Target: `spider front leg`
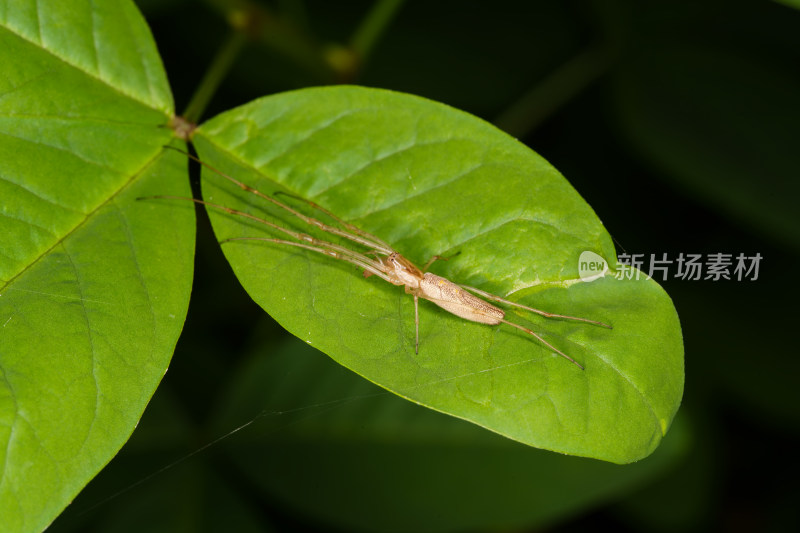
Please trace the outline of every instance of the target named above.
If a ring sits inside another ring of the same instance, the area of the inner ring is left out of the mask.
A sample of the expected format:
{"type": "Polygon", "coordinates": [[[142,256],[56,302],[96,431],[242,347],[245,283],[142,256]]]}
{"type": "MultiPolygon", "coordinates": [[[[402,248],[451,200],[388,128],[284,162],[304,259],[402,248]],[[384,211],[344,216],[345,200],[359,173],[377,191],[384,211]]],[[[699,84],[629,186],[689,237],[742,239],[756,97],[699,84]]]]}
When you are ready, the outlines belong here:
{"type": "Polygon", "coordinates": [[[445,256],[435,255],[430,258],[426,263],[422,269],[423,272],[427,272],[428,269],[434,261],[441,260],[448,261],[452,258],[460,254],[460,250],[458,252],[446,257],[445,256]]]}

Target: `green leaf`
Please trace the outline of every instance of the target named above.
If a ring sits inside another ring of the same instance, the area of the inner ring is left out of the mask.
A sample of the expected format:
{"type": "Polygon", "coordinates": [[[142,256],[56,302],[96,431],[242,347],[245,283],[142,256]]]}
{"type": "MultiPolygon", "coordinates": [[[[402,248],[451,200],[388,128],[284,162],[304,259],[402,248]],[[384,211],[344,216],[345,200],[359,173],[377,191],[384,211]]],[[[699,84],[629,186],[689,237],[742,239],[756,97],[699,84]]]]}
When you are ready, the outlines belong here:
{"type": "Polygon", "coordinates": [[[582,510],[603,505],[663,475],[685,455],[687,435],[676,426],[656,453],[646,461],[623,467],[597,461],[542,452],[498,436],[467,423],[406,402],[361,379],[295,339],[276,349],[273,345],[260,345],[232,377],[227,394],[218,400],[217,434],[246,421],[263,409],[250,426],[225,440],[231,462],[271,501],[343,531],[505,531],[539,529],[582,510]]]}
{"type": "Polygon", "coordinates": [[[130,1],[95,4],[19,2],[0,2],[0,96],[0,233],[3,237],[0,253],[0,515],[4,531],[38,531],[46,527],[127,440],[167,367],[185,317],[192,277],[193,212],[139,201],[135,198],[157,193],[188,194],[188,187],[179,154],[163,154],[161,146],[173,136],[166,125],[172,114],[171,98],[159,57],[145,23],[130,1]]]}
{"type": "Polygon", "coordinates": [[[796,9],[800,9],[800,0],[774,0],[776,1],[787,6],[792,7],[796,9]]]}
{"type": "Polygon", "coordinates": [[[800,80],[796,73],[796,54],[789,51],[797,48],[797,14],[766,3],[758,5],[758,16],[754,15],[752,4],[726,11],[725,21],[719,22],[719,10],[711,9],[704,18],[711,32],[697,32],[698,19],[695,4],[688,4],[672,13],[675,3],[669,3],[671,18],[653,17],[638,21],[636,37],[614,77],[614,98],[624,133],[633,147],[667,180],[724,214],[796,249],[800,246],[800,212],[796,208],[796,199],[800,194],[796,173],[800,160],[795,140],[800,111],[796,103],[800,80]],[[754,16],[770,22],[754,33],[752,22],[754,16]]]}
{"type": "MultiPolygon", "coordinates": [[[[679,406],[683,387],[682,343],[677,316],[669,298],[654,281],[605,278],[585,284],[578,277],[578,257],[586,250],[610,259],[616,257],[611,240],[594,213],[554,168],[526,147],[479,119],[440,104],[399,93],[352,87],[298,90],[262,99],[214,118],[198,130],[193,140],[202,159],[267,194],[281,189],[318,203],[339,216],[390,243],[406,257],[420,265],[434,254],[459,256],[435,263],[431,270],[450,279],[551,312],[591,318],[613,324],[614,330],[511,311],[506,317],[530,327],[587,368],[583,371],[524,333],[505,325],[493,327],[465,321],[425,301],[419,302],[420,350],[414,354],[414,299],[375,276],[365,280],[354,266],[311,251],[260,241],[230,241],[222,246],[245,290],[286,329],[360,375],[412,401],[467,420],[535,447],[622,463],[638,460],[655,450],[679,406]]],[[[335,240],[216,175],[205,173],[204,194],[206,200],[270,218],[321,238],[335,240]]],[[[260,223],[211,209],[212,222],[218,239],[280,235],[260,223]]],[[[308,214],[314,213],[307,204],[287,200],[308,214]]]]}

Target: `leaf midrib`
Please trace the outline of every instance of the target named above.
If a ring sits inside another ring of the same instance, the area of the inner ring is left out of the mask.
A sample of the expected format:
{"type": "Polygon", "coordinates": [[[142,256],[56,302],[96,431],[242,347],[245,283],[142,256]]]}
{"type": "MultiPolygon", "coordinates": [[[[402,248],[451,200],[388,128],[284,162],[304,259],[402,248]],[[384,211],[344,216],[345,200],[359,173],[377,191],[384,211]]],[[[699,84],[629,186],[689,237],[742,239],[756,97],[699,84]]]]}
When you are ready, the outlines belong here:
{"type": "Polygon", "coordinates": [[[0,288],[0,294],[5,290],[34,265],[48,255],[85,224],[99,211],[105,207],[118,196],[155,162],[161,156],[161,151],[157,151],[151,158],[147,159],[141,167],[131,174],[130,178],[123,182],[121,186],[108,195],[106,199],[84,215],[80,221],[66,231],[46,249],[38,255],[33,258],[18,272],[13,274],[0,288]]]}

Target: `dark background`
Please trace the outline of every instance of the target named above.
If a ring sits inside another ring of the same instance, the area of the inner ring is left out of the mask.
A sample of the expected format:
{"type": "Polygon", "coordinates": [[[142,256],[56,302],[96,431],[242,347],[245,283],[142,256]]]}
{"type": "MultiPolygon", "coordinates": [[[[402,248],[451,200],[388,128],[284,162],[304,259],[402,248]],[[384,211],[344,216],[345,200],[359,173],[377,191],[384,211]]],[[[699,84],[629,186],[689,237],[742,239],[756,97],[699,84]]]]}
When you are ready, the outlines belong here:
{"type": "MultiPolygon", "coordinates": [[[[367,58],[360,62],[347,45],[373,2],[283,1],[259,3],[260,25],[204,113],[204,119],[258,97],[307,86],[346,82],[407,92],[447,103],[497,124],[553,163],[595,210],[618,244],[618,252],[677,256],[681,253],[762,255],[757,281],[667,279],[662,284],[676,304],[685,336],[686,388],[680,414],[689,443],[678,461],[645,480],[542,523],[517,524],[520,531],[569,531],[601,526],[625,530],[697,531],[710,529],[734,531],[800,530],[798,515],[798,375],[794,272],[800,249],[797,172],[800,165],[800,11],[775,1],[754,1],[435,1],[410,0],[401,4],[367,58]]],[[[341,525],[264,494],[234,470],[217,445],[186,457],[225,433],[208,422],[227,381],[255,342],[287,336],[245,295],[225,263],[201,213],[195,287],[187,324],[170,368],[131,441],[52,526],[52,531],[134,529],[141,507],[160,530],[217,531],[212,514],[219,512],[234,531],[242,508],[254,530],[347,530],[341,525]],[[209,479],[225,490],[233,504],[186,497],[209,479]],[[155,510],[148,497],[155,494],[169,502],[155,510]]],[[[184,109],[213,57],[230,33],[230,7],[246,2],[139,1],[160,49],[179,110],[184,109]]]]}

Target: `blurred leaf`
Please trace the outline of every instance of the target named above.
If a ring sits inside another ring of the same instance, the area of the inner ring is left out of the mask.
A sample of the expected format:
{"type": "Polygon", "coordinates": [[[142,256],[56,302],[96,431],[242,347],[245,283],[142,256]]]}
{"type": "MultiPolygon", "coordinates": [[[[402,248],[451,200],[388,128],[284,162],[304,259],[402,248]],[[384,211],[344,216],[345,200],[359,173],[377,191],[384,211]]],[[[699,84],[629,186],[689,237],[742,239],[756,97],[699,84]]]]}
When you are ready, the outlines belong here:
{"type": "MultiPolygon", "coordinates": [[[[695,287],[676,287],[674,297],[686,321],[685,338],[692,352],[698,355],[694,363],[694,373],[704,386],[714,391],[718,400],[735,406],[736,415],[750,418],[755,424],[771,426],[779,431],[797,433],[800,428],[800,411],[797,407],[797,377],[800,373],[800,361],[794,355],[794,326],[795,320],[794,299],[787,297],[785,281],[767,267],[764,277],[754,282],[737,283],[734,291],[724,283],[706,283],[701,292],[695,287]],[[764,302],[771,302],[769,313],[754,312],[762,307],[764,302]]],[[[795,256],[769,254],[771,264],[773,260],[775,267],[797,261],[795,256]]]]}
{"type": "Polygon", "coordinates": [[[698,16],[694,6],[686,8],[688,15],[676,8],[665,23],[648,9],[644,10],[649,19],[636,21],[639,27],[615,78],[614,97],[625,135],[638,151],[661,171],[662,175],[722,212],[796,248],[800,245],[800,215],[794,202],[800,194],[796,171],[800,164],[800,152],[796,148],[797,125],[800,121],[800,109],[795,102],[800,91],[796,31],[800,15],[766,3],[755,13],[752,3],[721,16],[718,11],[698,16]],[[752,18],[760,19],[763,30],[753,30],[752,18]]]}
{"type": "Polygon", "coordinates": [[[206,532],[235,531],[239,533],[269,533],[258,510],[249,505],[248,499],[240,497],[225,480],[206,467],[202,461],[195,461],[191,466],[171,469],[168,474],[149,484],[148,490],[136,491],[135,495],[126,494],[115,506],[112,512],[106,514],[96,527],[97,532],[136,533],[145,531],[149,533],[170,533],[178,531],[206,532]]]}
{"type": "Polygon", "coordinates": [[[800,9],[800,0],[774,0],[777,1],[777,2],[796,9],[800,9]]]}
{"type": "MultiPolygon", "coordinates": [[[[168,464],[175,453],[185,453],[186,448],[172,449],[169,454],[153,450],[143,453],[141,449],[131,453],[127,448],[88,485],[75,502],[46,531],[55,533],[128,532],[168,533],[177,531],[208,532],[230,531],[265,533],[269,530],[259,509],[252,504],[252,498],[242,498],[237,489],[241,490],[215,471],[213,463],[206,462],[207,456],[199,455],[188,461],[171,464],[165,470],[152,472],[153,465],[168,464]],[[141,477],[147,473],[155,475],[152,479],[141,477]],[[126,480],[130,484],[120,487],[120,480],[126,480]]],[[[190,429],[183,435],[194,435],[190,429]]]]}
{"type": "Polygon", "coordinates": [[[685,436],[677,427],[653,456],[638,464],[622,467],[591,460],[546,453],[503,438],[461,421],[405,402],[332,363],[316,351],[295,340],[276,350],[267,344],[243,366],[229,384],[227,396],[221,400],[217,419],[220,432],[264,409],[253,425],[226,441],[231,460],[269,496],[307,519],[350,531],[418,531],[423,532],[509,530],[540,527],[581,510],[608,502],[668,470],[685,452],[685,436]]]}
{"type": "MultiPolygon", "coordinates": [[[[280,188],[315,201],[339,216],[393,244],[405,256],[420,263],[435,254],[461,254],[432,268],[446,277],[555,313],[583,316],[613,324],[614,330],[566,321],[546,320],[513,311],[507,318],[527,324],[586,367],[584,372],[528,336],[507,326],[493,328],[459,319],[424,301],[420,303],[420,352],[414,355],[414,299],[376,277],[364,281],[351,265],[306,250],[256,241],[227,242],[223,248],[246,291],[286,329],[368,379],[408,399],[473,422],[532,446],[623,463],[639,459],[654,451],[679,406],[683,385],[682,343],[676,313],[667,295],[652,281],[618,281],[611,277],[585,284],[578,279],[578,258],[584,250],[615,258],[612,242],[593,212],[557,171],[535,153],[490,125],[460,111],[409,95],[352,87],[302,90],[261,99],[215,118],[199,129],[193,140],[203,160],[268,194],[280,188]]],[[[285,224],[309,232],[299,221],[212,173],[205,173],[204,197],[209,201],[280,220],[285,224]]],[[[211,210],[212,223],[219,239],[270,235],[263,224],[211,210]]]]}
{"type": "Polygon", "coordinates": [[[178,154],[161,155],[161,145],[171,140],[171,131],[164,127],[171,115],[172,104],[163,69],[149,31],[132,3],[125,1],[89,4],[6,1],[0,3],[0,95],[0,236],[0,458],[0,514],[3,531],[38,531],[46,527],[127,440],[166,369],[185,316],[192,276],[193,212],[134,201],[139,196],[165,192],[188,194],[178,154]]]}
{"type": "Polygon", "coordinates": [[[702,410],[707,403],[693,404],[695,411],[686,401],[674,423],[670,437],[680,435],[683,441],[679,445],[684,452],[678,465],[632,493],[615,506],[615,513],[635,527],[635,531],[667,532],[699,530],[700,525],[706,530],[713,529],[716,506],[713,495],[720,475],[720,467],[724,462],[724,446],[719,443],[717,422],[706,413],[697,414],[697,405],[702,410]]]}

